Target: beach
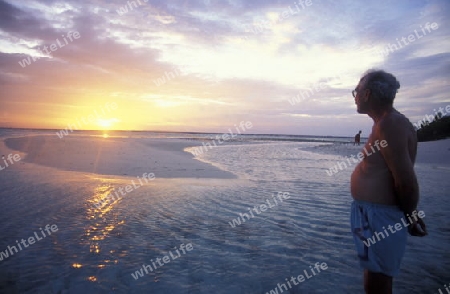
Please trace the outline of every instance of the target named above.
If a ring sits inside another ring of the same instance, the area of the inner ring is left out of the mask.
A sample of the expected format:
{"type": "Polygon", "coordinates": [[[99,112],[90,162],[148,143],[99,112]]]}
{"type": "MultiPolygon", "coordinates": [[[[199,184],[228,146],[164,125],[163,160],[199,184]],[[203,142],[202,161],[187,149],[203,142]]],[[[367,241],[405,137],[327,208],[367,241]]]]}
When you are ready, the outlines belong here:
{"type": "MultiPolygon", "coordinates": [[[[80,132],[60,138],[50,131],[34,132],[17,130],[0,133],[0,168],[0,200],[0,226],[2,233],[0,246],[0,293],[269,293],[284,283],[287,289],[282,293],[362,293],[362,272],[359,267],[349,225],[350,204],[349,181],[354,165],[346,159],[360,152],[362,147],[343,142],[315,142],[263,140],[242,136],[239,142],[216,146],[195,157],[193,148],[202,145],[203,137],[179,138],[150,134],[105,136],[80,132]],[[327,171],[342,160],[348,163],[331,175],[327,171]],[[304,279],[295,285],[288,280],[301,275],[304,279]]],[[[450,241],[450,221],[447,216],[450,167],[450,139],[420,143],[415,167],[421,191],[419,209],[424,211],[429,236],[422,238],[409,238],[400,276],[394,281],[394,293],[434,293],[450,280],[450,257],[447,252],[450,241]]]]}
{"type": "Polygon", "coordinates": [[[197,144],[185,140],[169,139],[141,139],[127,140],[123,138],[87,137],[68,136],[61,139],[55,136],[33,136],[26,138],[11,138],[6,140],[6,147],[27,154],[25,161],[31,163],[55,168],[61,170],[91,173],[100,175],[135,176],[141,175],[146,172],[153,172],[161,178],[236,178],[233,174],[219,169],[211,165],[196,160],[192,160],[193,156],[182,150],[197,144]]]}

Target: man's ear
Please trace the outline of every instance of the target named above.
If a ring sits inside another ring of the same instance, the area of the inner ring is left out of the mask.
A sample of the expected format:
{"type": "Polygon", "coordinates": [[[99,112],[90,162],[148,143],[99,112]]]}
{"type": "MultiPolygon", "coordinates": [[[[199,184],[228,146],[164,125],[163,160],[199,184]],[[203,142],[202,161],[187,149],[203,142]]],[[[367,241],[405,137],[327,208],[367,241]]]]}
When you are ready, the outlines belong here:
{"type": "Polygon", "coordinates": [[[369,101],[370,96],[371,94],[371,90],[369,89],[365,89],[362,96],[362,100],[365,102],[369,101]]]}

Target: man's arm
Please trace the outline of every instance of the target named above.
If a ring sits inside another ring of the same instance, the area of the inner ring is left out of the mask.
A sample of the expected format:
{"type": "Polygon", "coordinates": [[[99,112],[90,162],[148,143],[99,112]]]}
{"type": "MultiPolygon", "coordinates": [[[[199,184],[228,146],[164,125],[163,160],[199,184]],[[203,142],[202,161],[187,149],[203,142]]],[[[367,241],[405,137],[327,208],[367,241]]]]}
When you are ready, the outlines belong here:
{"type": "Polygon", "coordinates": [[[384,148],[381,148],[380,151],[394,179],[394,187],[400,209],[406,214],[410,214],[416,209],[419,198],[419,189],[417,179],[414,171],[413,162],[410,156],[408,145],[408,129],[401,123],[396,122],[389,118],[388,120],[380,122],[378,129],[378,133],[380,140],[386,140],[388,145],[384,148]]]}
{"type": "MultiPolygon", "coordinates": [[[[381,122],[378,129],[378,133],[380,140],[386,140],[388,145],[380,151],[386,162],[394,180],[394,187],[400,209],[404,212],[406,218],[416,209],[419,199],[419,190],[417,178],[413,166],[414,164],[409,151],[408,140],[408,127],[401,123],[390,120],[381,122]]],[[[426,225],[420,217],[417,221],[414,220],[408,230],[411,235],[416,236],[423,236],[427,235],[426,225]]]]}

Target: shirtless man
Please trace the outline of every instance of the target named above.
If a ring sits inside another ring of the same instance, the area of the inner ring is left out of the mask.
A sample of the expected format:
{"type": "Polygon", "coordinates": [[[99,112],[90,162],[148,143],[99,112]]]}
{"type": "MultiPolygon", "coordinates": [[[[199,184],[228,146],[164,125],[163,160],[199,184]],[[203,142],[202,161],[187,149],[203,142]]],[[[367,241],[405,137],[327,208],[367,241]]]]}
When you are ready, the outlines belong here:
{"type": "Polygon", "coordinates": [[[359,133],[356,134],[354,138],[354,145],[358,144],[359,146],[360,144],[360,136],[362,131],[360,129],[359,133]]]}
{"type": "MultiPolygon", "coordinates": [[[[398,274],[402,257],[406,246],[407,230],[401,229],[372,245],[362,242],[377,232],[381,232],[390,225],[401,222],[401,218],[408,221],[407,217],[417,213],[416,208],[419,198],[419,189],[417,179],[413,167],[416,159],[417,145],[416,131],[408,119],[393,107],[393,101],[400,84],[393,75],[380,70],[371,70],[364,75],[353,93],[358,113],[366,114],[373,119],[374,123],[371,133],[365,146],[367,151],[377,143],[385,140],[385,147],[376,152],[366,155],[362,161],[356,166],[351,176],[351,193],[354,199],[352,205],[351,220],[352,230],[361,266],[364,270],[364,284],[365,292],[369,294],[377,294],[392,293],[392,278],[398,274]]],[[[414,236],[423,236],[427,234],[425,225],[421,218],[413,219],[408,228],[408,232],[414,236]]]]}

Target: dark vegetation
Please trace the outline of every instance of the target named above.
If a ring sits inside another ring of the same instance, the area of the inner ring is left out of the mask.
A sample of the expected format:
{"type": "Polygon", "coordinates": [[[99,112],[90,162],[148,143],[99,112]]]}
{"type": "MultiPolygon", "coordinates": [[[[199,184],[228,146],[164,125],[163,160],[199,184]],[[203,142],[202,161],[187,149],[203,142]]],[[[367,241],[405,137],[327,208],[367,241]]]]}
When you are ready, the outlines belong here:
{"type": "Polygon", "coordinates": [[[417,133],[418,141],[420,142],[438,140],[448,138],[450,138],[450,116],[444,116],[440,113],[438,113],[431,122],[424,119],[421,124],[419,129],[417,129],[417,133]]]}

